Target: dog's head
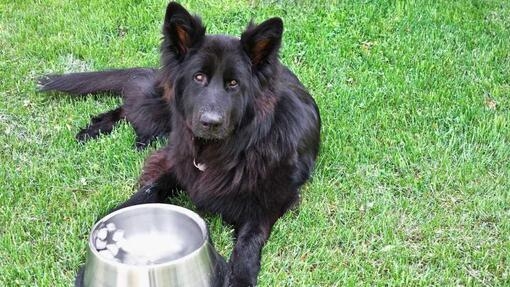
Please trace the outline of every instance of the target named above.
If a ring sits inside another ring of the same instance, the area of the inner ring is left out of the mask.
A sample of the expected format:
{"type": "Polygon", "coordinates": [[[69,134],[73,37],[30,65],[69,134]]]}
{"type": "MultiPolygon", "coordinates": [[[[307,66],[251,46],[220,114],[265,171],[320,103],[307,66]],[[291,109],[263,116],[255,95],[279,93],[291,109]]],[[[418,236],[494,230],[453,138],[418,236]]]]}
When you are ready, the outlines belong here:
{"type": "Polygon", "coordinates": [[[279,48],[281,43],[283,24],[281,18],[272,18],[258,25],[250,24],[239,38],[220,35],[205,35],[205,28],[198,17],[191,15],[180,5],[172,1],[167,8],[163,28],[162,63],[174,92],[176,109],[183,117],[186,123],[196,138],[208,140],[221,140],[231,135],[235,130],[251,120],[254,116],[253,106],[255,99],[260,93],[261,85],[271,79],[271,66],[277,62],[279,48]]]}

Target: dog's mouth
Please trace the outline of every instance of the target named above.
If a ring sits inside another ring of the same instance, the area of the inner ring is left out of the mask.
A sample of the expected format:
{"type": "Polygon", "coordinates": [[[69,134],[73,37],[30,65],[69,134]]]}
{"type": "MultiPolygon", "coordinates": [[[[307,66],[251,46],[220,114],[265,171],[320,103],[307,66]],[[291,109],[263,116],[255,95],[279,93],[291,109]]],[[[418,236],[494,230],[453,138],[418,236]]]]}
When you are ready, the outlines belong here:
{"type": "Polygon", "coordinates": [[[221,141],[227,138],[230,134],[230,133],[227,129],[223,129],[213,130],[205,129],[202,127],[193,127],[192,125],[192,132],[195,138],[196,139],[205,144],[210,143],[216,143],[221,141]]]}
{"type": "Polygon", "coordinates": [[[208,146],[216,144],[219,144],[224,140],[220,139],[208,139],[200,137],[194,136],[193,141],[196,145],[201,147],[208,146]]]}

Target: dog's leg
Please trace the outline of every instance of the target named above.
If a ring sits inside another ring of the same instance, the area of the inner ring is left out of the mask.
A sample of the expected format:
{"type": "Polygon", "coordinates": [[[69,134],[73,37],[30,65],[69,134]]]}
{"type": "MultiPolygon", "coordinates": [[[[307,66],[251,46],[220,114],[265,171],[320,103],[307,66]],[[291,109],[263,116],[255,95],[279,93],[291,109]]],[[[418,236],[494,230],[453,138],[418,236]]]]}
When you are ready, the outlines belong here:
{"type": "Polygon", "coordinates": [[[82,129],[76,136],[77,140],[82,142],[91,139],[96,138],[102,134],[108,134],[112,131],[114,126],[122,119],[124,119],[123,110],[122,106],[118,108],[99,115],[92,118],[90,123],[87,127],[82,129]]]}
{"type": "Polygon", "coordinates": [[[123,93],[124,97],[124,103],[123,108],[125,108],[126,119],[130,122],[134,129],[136,134],[135,148],[142,149],[146,147],[158,137],[166,137],[169,133],[171,129],[171,114],[169,104],[162,94],[162,89],[158,88],[155,79],[147,79],[141,78],[129,84],[123,93]]]}
{"type": "Polygon", "coordinates": [[[230,271],[229,286],[241,287],[252,286],[256,286],[258,273],[260,269],[261,251],[266,242],[269,237],[272,227],[276,221],[276,217],[272,218],[266,218],[262,220],[255,220],[249,221],[235,227],[236,237],[237,237],[234,249],[230,259],[230,271]]]}
{"type": "Polygon", "coordinates": [[[162,176],[158,180],[151,184],[143,186],[129,198],[129,199],[112,210],[113,211],[126,207],[142,204],[151,203],[162,203],[173,194],[178,187],[178,185],[172,173],[171,172],[160,175],[162,176]]]}
{"type": "Polygon", "coordinates": [[[139,182],[140,187],[136,193],[132,195],[129,199],[112,210],[113,211],[126,207],[146,203],[163,203],[168,198],[175,194],[176,190],[181,189],[173,173],[173,163],[167,156],[166,148],[157,151],[149,157],[144,166],[139,182]]]}
{"type": "Polygon", "coordinates": [[[85,267],[83,264],[79,269],[76,276],[75,280],[74,287],[84,287],[84,281],[83,283],[85,267]]]}

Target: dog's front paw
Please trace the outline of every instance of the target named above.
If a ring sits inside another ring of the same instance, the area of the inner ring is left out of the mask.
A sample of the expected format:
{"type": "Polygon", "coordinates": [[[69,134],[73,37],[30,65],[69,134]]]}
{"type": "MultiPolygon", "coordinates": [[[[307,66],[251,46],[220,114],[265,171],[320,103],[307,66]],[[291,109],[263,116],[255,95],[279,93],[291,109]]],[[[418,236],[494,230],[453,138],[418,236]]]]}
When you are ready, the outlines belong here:
{"type": "Polygon", "coordinates": [[[250,278],[245,277],[247,276],[238,275],[236,276],[232,271],[228,277],[228,285],[226,286],[233,287],[251,287],[256,286],[256,281],[255,281],[250,278]]]}
{"type": "Polygon", "coordinates": [[[238,280],[230,277],[228,286],[231,287],[251,287],[256,286],[244,280],[238,280]]]}

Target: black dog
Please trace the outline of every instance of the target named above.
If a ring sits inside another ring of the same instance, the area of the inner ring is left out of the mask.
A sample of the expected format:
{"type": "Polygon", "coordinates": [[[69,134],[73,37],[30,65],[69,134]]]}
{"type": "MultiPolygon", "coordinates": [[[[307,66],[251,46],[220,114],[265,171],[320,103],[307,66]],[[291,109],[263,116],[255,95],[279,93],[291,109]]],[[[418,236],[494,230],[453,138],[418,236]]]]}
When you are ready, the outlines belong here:
{"type": "Polygon", "coordinates": [[[167,8],[163,28],[162,69],[134,69],[52,76],[42,82],[42,90],[54,90],[80,94],[108,91],[121,93],[124,99],[123,106],[95,118],[90,126],[79,134],[79,138],[97,136],[99,132],[109,132],[118,120],[125,118],[134,126],[140,142],[145,143],[157,136],[169,133],[168,145],[152,154],[146,161],[139,181],[140,189],[128,200],[116,208],[151,202],[163,202],[178,189],[184,189],[199,209],[219,214],[235,228],[235,246],[230,259],[230,286],[255,286],[260,266],[261,250],[267,239],[276,220],[298,201],[300,188],[309,178],[319,149],[320,135],[320,117],[316,104],[295,75],[279,62],[278,55],[283,29],[282,19],[272,18],[258,25],[250,24],[240,38],[218,35],[207,35],[199,17],[191,16],[180,4],[170,3],[167,8]]]}

